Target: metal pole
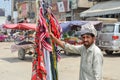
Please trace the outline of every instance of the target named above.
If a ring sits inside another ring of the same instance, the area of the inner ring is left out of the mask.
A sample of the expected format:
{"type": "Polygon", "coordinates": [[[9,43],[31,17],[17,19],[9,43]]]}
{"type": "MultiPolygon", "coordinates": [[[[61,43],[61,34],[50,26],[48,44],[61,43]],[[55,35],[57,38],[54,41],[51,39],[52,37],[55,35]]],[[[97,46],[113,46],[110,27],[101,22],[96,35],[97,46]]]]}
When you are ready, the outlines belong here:
{"type": "Polygon", "coordinates": [[[72,3],[73,5],[72,0],[70,0],[71,2],[70,6],[71,4],[71,21],[74,20],[74,14],[72,5],[72,3]]]}
{"type": "Polygon", "coordinates": [[[11,13],[11,17],[13,17],[14,5],[14,0],[11,0],[11,5],[12,3],[11,8],[12,6],[11,10],[12,8],[11,13]]]}
{"type": "Polygon", "coordinates": [[[74,13],[72,8],[71,11],[71,21],[74,20],[74,13]]]}

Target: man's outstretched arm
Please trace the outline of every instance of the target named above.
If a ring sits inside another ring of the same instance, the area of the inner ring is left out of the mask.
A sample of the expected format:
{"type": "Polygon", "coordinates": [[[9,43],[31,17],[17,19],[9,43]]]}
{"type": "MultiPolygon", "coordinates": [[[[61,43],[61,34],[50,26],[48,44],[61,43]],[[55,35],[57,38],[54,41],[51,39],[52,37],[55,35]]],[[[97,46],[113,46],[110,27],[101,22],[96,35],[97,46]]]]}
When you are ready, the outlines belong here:
{"type": "Polygon", "coordinates": [[[57,44],[62,48],[64,48],[64,44],[63,41],[62,41],[58,39],[51,33],[50,34],[51,37],[55,42],[57,44]]]}
{"type": "Polygon", "coordinates": [[[65,42],[58,39],[51,33],[50,32],[51,37],[56,44],[57,44],[66,51],[71,53],[75,53],[80,54],[79,50],[80,52],[81,50],[80,51],[81,47],[80,49],[81,46],[77,46],[68,44],[65,44],[65,42]]]}

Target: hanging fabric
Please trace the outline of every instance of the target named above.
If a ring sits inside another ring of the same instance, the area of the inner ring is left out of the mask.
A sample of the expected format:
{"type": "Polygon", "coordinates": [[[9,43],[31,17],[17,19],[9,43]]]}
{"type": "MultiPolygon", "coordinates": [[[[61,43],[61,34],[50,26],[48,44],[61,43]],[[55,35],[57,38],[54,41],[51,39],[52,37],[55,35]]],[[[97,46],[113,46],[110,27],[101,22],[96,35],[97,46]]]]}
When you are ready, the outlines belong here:
{"type": "Polygon", "coordinates": [[[42,1],[37,0],[36,3],[37,3],[36,7],[37,5],[38,14],[37,19],[38,17],[37,22],[37,26],[35,42],[36,43],[35,46],[35,53],[33,57],[32,68],[32,76],[31,80],[58,80],[57,64],[58,60],[59,58],[60,60],[60,55],[58,51],[57,46],[51,39],[49,33],[50,32],[52,32],[59,40],[60,36],[60,33],[61,29],[57,20],[53,14],[50,12],[53,12],[49,10],[51,10],[49,6],[45,1],[41,0],[42,1]]]}

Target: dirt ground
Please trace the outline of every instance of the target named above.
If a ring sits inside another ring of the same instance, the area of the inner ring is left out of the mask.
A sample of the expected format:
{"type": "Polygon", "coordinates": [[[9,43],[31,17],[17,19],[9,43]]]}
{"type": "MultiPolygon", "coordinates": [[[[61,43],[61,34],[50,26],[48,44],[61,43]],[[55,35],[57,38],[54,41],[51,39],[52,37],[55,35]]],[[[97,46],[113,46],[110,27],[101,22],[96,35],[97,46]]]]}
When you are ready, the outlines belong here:
{"type": "MultiPolygon", "coordinates": [[[[32,56],[26,55],[26,59],[24,60],[19,60],[17,57],[17,52],[13,53],[11,53],[10,48],[11,45],[15,43],[11,42],[0,42],[0,80],[29,80],[31,79],[32,63],[31,64],[32,60],[32,56]]],[[[63,54],[61,54],[61,59],[58,63],[58,72],[59,80],[79,80],[80,58],[82,58],[78,55],[72,55],[74,54],[67,56],[63,54]]],[[[104,80],[120,80],[120,54],[114,54],[110,56],[105,55],[105,54],[103,51],[104,57],[103,74],[103,76],[104,80]]]]}
{"type": "MultiPolygon", "coordinates": [[[[72,55],[68,56],[62,55],[62,58],[58,65],[60,66],[58,66],[59,68],[59,79],[62,80],[79,80],[79,76],[80,62],[80,58],[82,58],[78,55],[72,55]]],[[[104,54],[104,58],[103,71],[103,80],[120,80],[120,75],[119,77],[120,73],[120,61],[119,63],[120,59],[120,54],[115,54],[111,56],[108,56],[104,54]]]]}

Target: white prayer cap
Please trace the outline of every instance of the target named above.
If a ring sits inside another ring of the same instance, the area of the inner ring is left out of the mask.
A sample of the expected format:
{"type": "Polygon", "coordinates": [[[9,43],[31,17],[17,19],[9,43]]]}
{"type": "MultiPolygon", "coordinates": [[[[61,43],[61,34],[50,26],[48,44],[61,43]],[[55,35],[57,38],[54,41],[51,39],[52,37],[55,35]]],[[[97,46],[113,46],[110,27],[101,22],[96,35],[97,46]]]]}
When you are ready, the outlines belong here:
{"type": "Polygon", "coordinates": [[[81,32],[80,31],[81,35],[88,33],[91,33],[95,35],[93,36],[97,36],[97,32],[94,26],[95,25],[93,25],[89,23],[88,23],[84,25],[82,25],[81,32]]]}

